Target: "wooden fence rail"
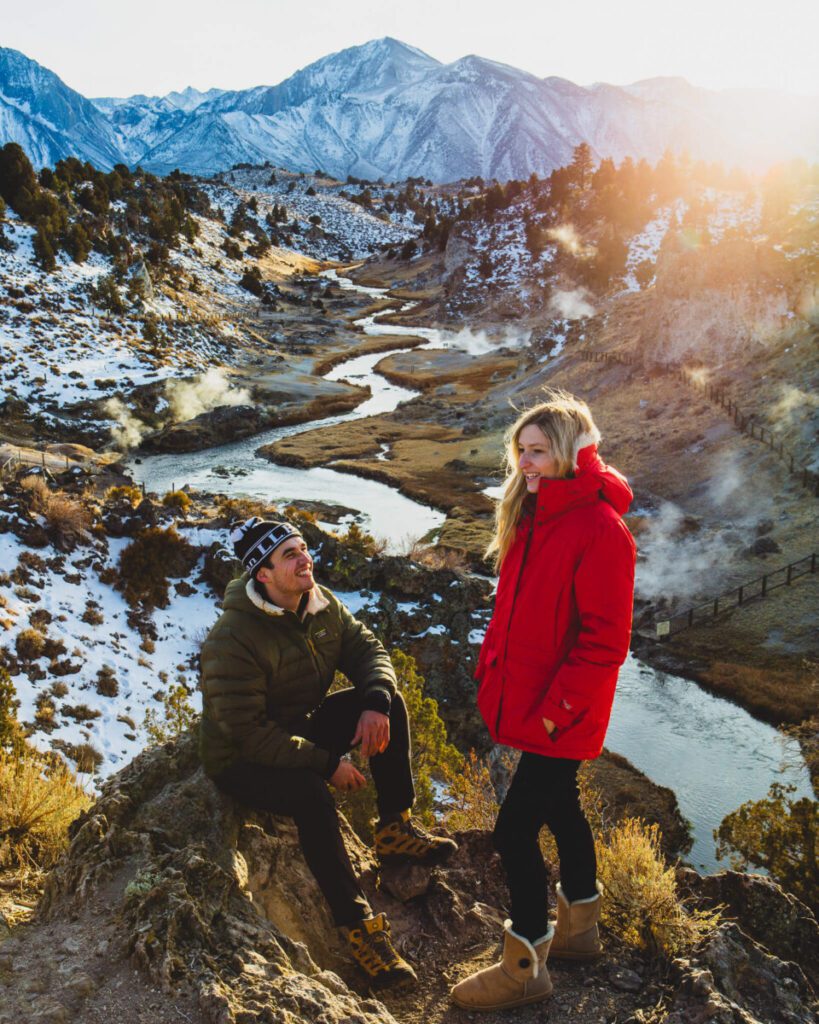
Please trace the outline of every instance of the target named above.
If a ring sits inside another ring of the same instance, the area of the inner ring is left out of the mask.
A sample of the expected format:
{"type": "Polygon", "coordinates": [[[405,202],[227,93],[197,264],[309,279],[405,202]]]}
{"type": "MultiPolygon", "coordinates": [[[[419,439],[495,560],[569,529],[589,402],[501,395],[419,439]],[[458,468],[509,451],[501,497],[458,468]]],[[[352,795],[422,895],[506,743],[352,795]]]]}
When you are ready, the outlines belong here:
{"type": "MultiPolygon", "coordinates": [[[[672,373],[682,382],[693,388],[726,410],[739,430],[746,435],[767,445],[776,456],[786,464],[790,473],[798,477],[800,484],[815,496],[819,498],[819,474],[799,462],[797,456],[785,446],[783,441],[779,439],[768,429],[757,423],[753,415],[743,412],[722,388],[700,379],[697,372],[684,367],[667,367],[666,372],[672,373]]],[[[583,360],[635,366],[642,365],[634,357],[599,351],[581,350],[577,353],[583,360]]]]}
{"type": "MultiPolygon", "coordinates": [[[[47,464],[45,451],[36,456],[32,455],[25,457],[18,454],[13,454],[0,459],[0,480],[9,479],[15,477],[21,468],[26,467],[48,469],[49,471],[56,470],[54,463],[60,456],[54,455],[48,455],[49,465],[47,464]]],[[[87,463],[70,459],[68,456],[63,456],[65,471],[75,466],[82,467],[87,463]]]]}
{"type": "Polygon", "coordinates": [[[754,600],[766,597],[773,591],[784,586],[789,586],[799,578],[816,572],[817,554],[814,553],[755,579],[728,590],[704,603],[694,606],[664,620],[660,620],[655,623],[656,635],[660,638],[665,638],[683,630],[712,620],[719,615],[740,607],[754,600]]]}

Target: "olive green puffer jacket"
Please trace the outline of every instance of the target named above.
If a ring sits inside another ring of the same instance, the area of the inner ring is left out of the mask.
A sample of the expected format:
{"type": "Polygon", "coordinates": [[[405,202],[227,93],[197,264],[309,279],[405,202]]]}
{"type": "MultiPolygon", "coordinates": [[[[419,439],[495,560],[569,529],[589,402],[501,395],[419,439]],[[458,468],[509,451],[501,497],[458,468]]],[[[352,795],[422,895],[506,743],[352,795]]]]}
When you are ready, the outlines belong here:
{"type": "Polygon", "coordinates": [[[355,685],[364,704],[378,705],[380,696],[386,706],[395,690],[395,673],[387,652],[374,635],[327,589],[316,586],[310,593],[303,619],[264,600],[245,574],[227,586],[222,613],[202,646],[200,686],[203,692],[203,712],[200,730],[200,755],[207,773],[213,777],[238,760],[272,766],[311,768],[325,776],[337,758],[295,733],[326,695],[337,668],[355,685]]]}

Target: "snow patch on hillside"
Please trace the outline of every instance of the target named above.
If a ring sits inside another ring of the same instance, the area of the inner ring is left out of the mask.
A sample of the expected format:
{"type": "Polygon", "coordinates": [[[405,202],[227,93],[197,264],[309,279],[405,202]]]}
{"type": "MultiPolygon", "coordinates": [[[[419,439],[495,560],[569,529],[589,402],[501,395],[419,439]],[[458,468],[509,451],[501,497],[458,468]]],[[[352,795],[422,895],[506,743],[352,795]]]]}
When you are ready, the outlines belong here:
{"type": "MultiPolygon", "coordinates": [[[[128,624],[129,607],[120,593],[99,579],[99,571],[116,565],[128,538],[97,542],[93,551],[83,547],[64,557],[62,569],[51,568],[27,586],[15,586],[8,576],[15,570],[21,553],[27,549],[11,534],[5,533],[0,544],[0,599],[3,615],[13,623],[5,639],[11,651],[18,633],[31,626],[31,614],[44,610],[53,617],[46,634],[65,643],[65,658],[79,670],[58,677],[53,673],[33,683],[24,672],[12,677],[20,704],[18,719],[25,723],[34,723],[38,695],[51,693],[55,683],[67,688],[62,696],[54,698],[56,727],[49,733],[35,730],[30,739],[39,749],[50,749],[53,739],[76,745],[89,743],[104,757],[98,775],[102,779],[132,759],[147,744],[143,723],[150,707],[162,721],[161,695],[171,686],[183,683],[192,694],[197,684],[196,656],[198,644],[218,614],[217,601],[207,584],[198,581],[196,568],[188,581],[194,592],[183,596],[175,591],[171,581],[169,606],[152,613],[157,635],[152,652],[144,650],[140,634],[128,624]],[[97,677],[100,670],[113,674],[119,689],[115,697],[97,693],[97,677]],[[79,722],[67,709],[85,705],[94,717],[79,722]],[[88,607],[96,608],[104,620],[95,626],[82,619],[88,607]]],[[[213,531],[189,531],[182,526],[178,532],[194,543],[228,539],[213,531]]],[[[48,658],[34,662],[48,673],[48,658]]],[[[44,559],[55,556],[53,551],[38,551],[44,559]]]]}

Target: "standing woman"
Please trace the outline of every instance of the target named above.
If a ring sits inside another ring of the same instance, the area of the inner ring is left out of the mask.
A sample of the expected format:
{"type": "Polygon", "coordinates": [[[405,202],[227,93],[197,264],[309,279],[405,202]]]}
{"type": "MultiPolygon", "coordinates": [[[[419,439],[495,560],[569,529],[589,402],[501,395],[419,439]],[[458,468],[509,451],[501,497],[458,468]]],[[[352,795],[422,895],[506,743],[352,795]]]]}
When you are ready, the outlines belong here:
{"type": "Polygon", "coordinates": [[[593,835],[579,802],[577,774],[581,761],[599,756],[609,721],[619,668],[627,655],[631,628],[635,544],[622,518],[633,496],[625,478],[602,462],[596,451],[600,435],[586,403],[556,390],[542,403],[522,414],[509,432],[505,492],[496,510],[496,533],[487,553],[495,556],[499,577],[494,613],[481,649],[477,671],[479,708],[494,741],[522,751],[518,767],[499,813],[493,838],[502,860],[510,893],[511,919],[506,922],[502,961],[460,982],[451,992],[454,1003],[470,1010],[494,1010],[543,1000],[553,991],[545,960],[550,955],[576,960],[594,959],[601,951],[597,928],[600,906],[593,835]],[[537,839],[543,824],[554,834],[560,862],[556,924],[549,923],[546,870],[537,839]]]}

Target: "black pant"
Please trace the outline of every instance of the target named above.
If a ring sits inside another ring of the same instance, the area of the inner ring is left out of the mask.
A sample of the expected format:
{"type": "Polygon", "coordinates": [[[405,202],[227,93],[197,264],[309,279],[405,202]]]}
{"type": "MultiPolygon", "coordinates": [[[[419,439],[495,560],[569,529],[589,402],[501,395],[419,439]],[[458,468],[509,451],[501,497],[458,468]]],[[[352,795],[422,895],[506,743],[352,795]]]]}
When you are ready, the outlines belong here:
{"type": "MultiPolygon", "coordinates": [[[[335,803],[325,780],[312,769],[273,767],[238,761],[214,780],[221,789],[243,804],[294,818],[304,857],[327,901],[336,925],[351,925],[370,915],[371,910],[352,868],[341,836],[335,803]]],[[[392,698],[390,714],[390,741],[385,751],[369,759],[369,764],[376,790],[378,809],[382,818],[411,807],[414,801],[414,789],[410,766],[410,739],[406,707],[399,693],[392,698]]],[[[297,733],[339,756],[348,751],[362,711],[356,690],[349,688],[329,694],[319,707],[306,719],[297,733]]]]}
{"type": "Polygon", "coordinates": [[[586,898],[596,895],[596,857],[591,830],[580,805],[577,773],[581,761],[550,757],[524,752],[498,816],[493,837],[494,843],[501,856],[510,894],[512,926],[517,933],[532,941],[544,935],[548,928],[547,872],[538,842],[541,827],[545,824],[553,834],[558,848],[561,886],[568,901],[586,898]]]}

